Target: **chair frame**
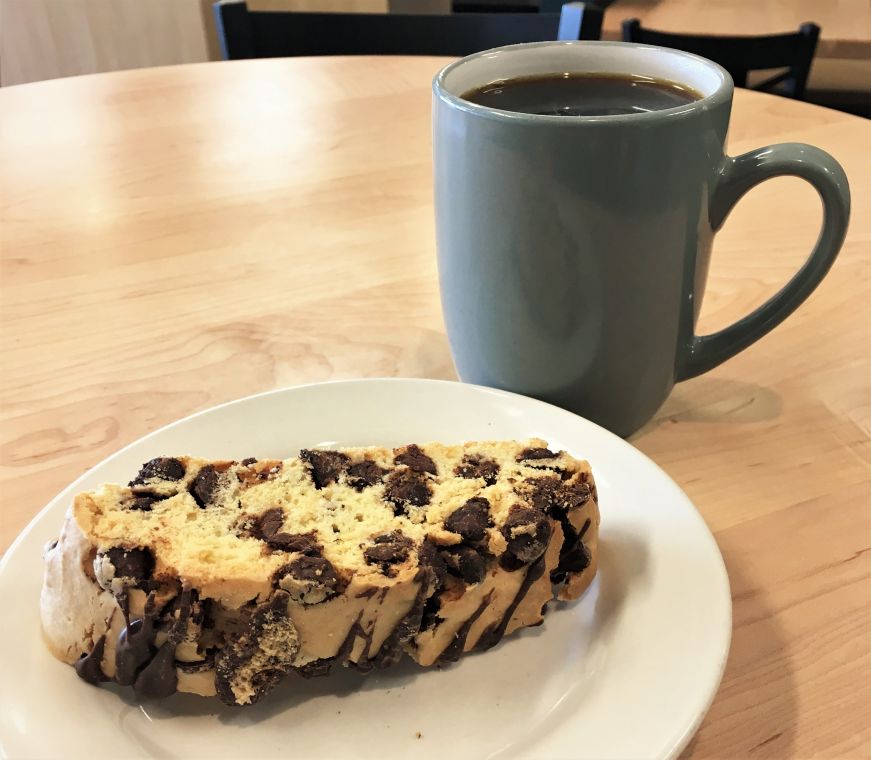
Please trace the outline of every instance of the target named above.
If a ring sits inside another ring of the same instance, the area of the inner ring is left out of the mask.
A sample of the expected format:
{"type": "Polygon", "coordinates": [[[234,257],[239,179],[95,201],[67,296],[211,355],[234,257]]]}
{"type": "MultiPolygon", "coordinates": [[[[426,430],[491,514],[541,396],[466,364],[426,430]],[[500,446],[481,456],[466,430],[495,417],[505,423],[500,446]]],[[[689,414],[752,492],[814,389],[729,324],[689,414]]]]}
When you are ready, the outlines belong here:
{"type": "Polygon", "coordinates": [[[656,45],[691,52],[714,61],[727,70],[738,87],[747,87],[747,75],[749,71],[777,69],[787,67],[787,71],[756,84],[751,88],[788,95],[799,100],[803,98],[821,27],[811,23],[802,24],[797,32],[774,35],[746,36],[692,35],[663,32],[643,27],[638,19],[626,19],[622,25],[622,37],[624,41],[656,45]],[[778,84],[784,85],[780,90],[772,89],[778,84]]]}
{"type": "Polygon", "coordinates": [[[249,11],[244,0],[218,0],[213,7],[223,59],[329,55],[444,55],[461,56],[513,42],[529,42],[553,39],[599,39],[603,15],[601,8],[580,3],[566,3],[561,14],[507,13],[414,14],[363,14],[249,11]],[[342,24],[349,16],[353,16],[353,24],[342,24]]]}

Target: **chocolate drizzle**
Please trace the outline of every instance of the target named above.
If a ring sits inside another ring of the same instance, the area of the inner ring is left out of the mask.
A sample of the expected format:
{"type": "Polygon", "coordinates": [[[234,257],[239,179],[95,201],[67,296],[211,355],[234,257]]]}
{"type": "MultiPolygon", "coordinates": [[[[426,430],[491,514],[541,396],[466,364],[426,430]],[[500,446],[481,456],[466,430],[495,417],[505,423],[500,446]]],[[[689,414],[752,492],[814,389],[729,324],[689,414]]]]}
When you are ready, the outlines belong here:
{"type": "Polygon", "coordinates": [[[450,644],[444,649],[437,659],[437,662],[454,662],[463,654],[467,638],[471,628],[484,611],[489,604],[494,593],[492,589],[483,599],[479,606],[465,622],[459,628],[450,644]]]}
{"type": "Polygon", "coordinates": [[[499,623],[490,625],[482,634],[477,643],[475,648],[479,650],[486,650],[494,646],[503,638],[506,629],[514,613],[534,583],[543,575],[545,568],[545,555],[541,555],[528,569],[525,577],[513,600],[506,610],[499,623]]]}
{"type": "Polygon", "coordinates": [[[90,653],[82,654],[76,662],[75,669],[79,677],[83,680],[93,685],[97,685],[101,682],[109,680],[103,673],[101,664],[104,655],[105,641],[105,634],[98,639],[90,653]]]}
{"type": "Polygon", "coordinates": [[[336,662],[345,663],[350,655],[356,642],[357,637],[362,634],[362,628],[360,624],[363,612],[361,611],[352,625],[337,652],[333,657],[314,660],[302,666],[296,666],[292,668],[296,673],[306,679],[328,675],[332,667],[336,662]]]}
{"type": "Polygon", "coordinates": [[[156,699],[171,696],[177,690],[178,678],[174,660],[175,651],[177,644],[168,639],[157,651],[157,652],[138,674],[134,683],[134,690],[140,697],[156,699]]]}
{"type": "Polygon", "coordinates": [[[567,515],[560,513],[556,513],[564,531],[564,540],[561,548],[557,567],[550,573],[551,583],[558,584],[565,582],[568,574],[580,572],[586,569],[591,561],[591,556],[589,551],[582,540],[592,522],[588,517],[579,532],[575,530],[567,515]]]}
{"type": "MultiPolygon", "coordinates": [[[[177,675],[174,657],[176,648],[184,637],[191,614],[193,592],[184,590],[177,601],[178,617],[173,623],[167,635],[167,640],[158,648],[156,644],[157,630],[156,626],[157,618],[155,591],[149,592],[142,617],[129,620],[129,597],[125,590],[116,596],[117,602],[125,617],[125,625],[119,636],[116,648],[114,681],[120,685],[132,685],[137,695],[144,698],[162,698],[173,694],[177,688],[177,675]]],[[[101,665],[105,646],[105,634],[97,642],[91,652],[79,658],[75,665],[77,675],[87,682],[94,684],[109,680],[103,673],[101,665]]]]}
{"type": "Polygon", "coordinates": [[[187,662],[176,660],[175,665],[177,669],[185,673],[191,674],[205,671],[213,669],[215,660],[216,650],[212,648],[207,651],[204,659],[199,661],[187,662]]]}
{"type": "MultiPolygon", "coordinates": [[[[419,584],[418,591],[408,611],[385,639],[375,656],[365,661],[361,657],[355,667],[362,672],[367,672],[373,669],[381,669],[391,666],[401,659],[404,644],[414,636],[420,629],[425,603],[434,579],[434,573],[428,567],[421,567],[415,576],[414,581],[419,584]]],[[[366,653],[368,655],[368,644],[366,653]]]]}
{"type": "Polygon", "coordinates": [[[144,616],[127,622],[119,636],[116,652],[116,668],[115,681],[121,685],[132,685],[136,679],[138,671],[148,663],[154,656],[155,652],[154,641],[156,633],[154,625],[155,621],[155,597],[154,592],[149,592],[144,609],[144,616]]]}

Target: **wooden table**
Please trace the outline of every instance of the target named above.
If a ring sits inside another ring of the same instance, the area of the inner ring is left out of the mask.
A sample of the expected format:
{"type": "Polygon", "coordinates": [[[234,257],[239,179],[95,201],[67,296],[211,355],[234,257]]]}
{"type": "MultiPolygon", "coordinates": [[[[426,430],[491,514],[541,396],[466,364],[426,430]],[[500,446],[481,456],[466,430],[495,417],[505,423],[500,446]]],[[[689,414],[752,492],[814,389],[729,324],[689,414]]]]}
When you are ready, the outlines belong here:
{"type": "MultiPolygon", "coordinates": [[[[432,217],[429,82],[441,59],[382,58],[249,61],[133,71],[25,85],[0,91],[0,213],[2,217],[2,439],[0,443],[1,549],[68,482],[117,448],[182,415],[246,394],[301,382],[361,376],[454,377],[438,303],[432,217]]],[[[852,178],[855,211],[846,246],[828,279],[795,315],[759,344],[702,378],[682,384],[634,442],[685,487],[715,533],[729,569],[734,597],[734,638],[724,683],[687,757],[867,757],[871,751],[871,401],[871,124],[858,118],[752,92],[737,92],[730,148],[736,153],[770,141],[808,141],[831,151],[852,178]]],[[[767,182],[736,210],[717,242],[701,328],[725,325],[775,291],[801,263],[817,233],[821,213],[815,193],[795,179],[767,182]]]]}
{"type": "Polygon", "coordinates": [[[817,57],[868,61],[871,57],[871,4],[866,0],[828,0],[822,3],[815,0],[706,0],[616,0],[606,12],[603,24],[603,39],[621,39],[621,22],[628,18],[638,18],[643,25],[657,30],[693,34],[745,35],[750,34],[774,34],[797,30],[802,23],[812,21],[822,28],[816,53],[817,57]]]}

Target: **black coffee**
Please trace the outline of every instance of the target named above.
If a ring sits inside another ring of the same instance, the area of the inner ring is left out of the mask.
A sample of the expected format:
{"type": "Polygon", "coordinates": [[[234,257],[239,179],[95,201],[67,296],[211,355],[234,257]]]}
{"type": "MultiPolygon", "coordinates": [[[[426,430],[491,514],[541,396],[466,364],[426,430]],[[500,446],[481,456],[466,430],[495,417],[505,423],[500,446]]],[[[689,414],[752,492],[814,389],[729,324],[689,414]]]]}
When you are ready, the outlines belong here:
{"type": "Polygon", "coordinates": [[[701,94],[684,85],[669,81],[624,75],[594,74],[548,74],[499,81],[471,90],[461,96],[465,100],[488,107],[515,112],[546,115],[585,116],[633,114],[666,109],[685,105],[701,98],[701,94]]]}

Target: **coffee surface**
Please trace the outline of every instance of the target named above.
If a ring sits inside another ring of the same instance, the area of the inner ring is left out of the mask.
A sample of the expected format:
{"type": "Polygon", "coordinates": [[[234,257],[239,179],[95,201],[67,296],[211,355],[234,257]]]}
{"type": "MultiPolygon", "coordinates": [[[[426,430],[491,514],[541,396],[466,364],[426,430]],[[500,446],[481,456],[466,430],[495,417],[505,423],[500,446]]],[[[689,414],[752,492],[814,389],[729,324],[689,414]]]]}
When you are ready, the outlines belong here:
{"type": "Polygon", "coordinates": [[[462,97],[467,101],[492,108],[515,112],[542,115],[587,116],[633,114],[667,109],[689,104],[702,96],[687,86],[668,81],[636,76],[600,74],[570,74],[566,73],[524,77],[498,81],[466,92],[462,97]]]}

